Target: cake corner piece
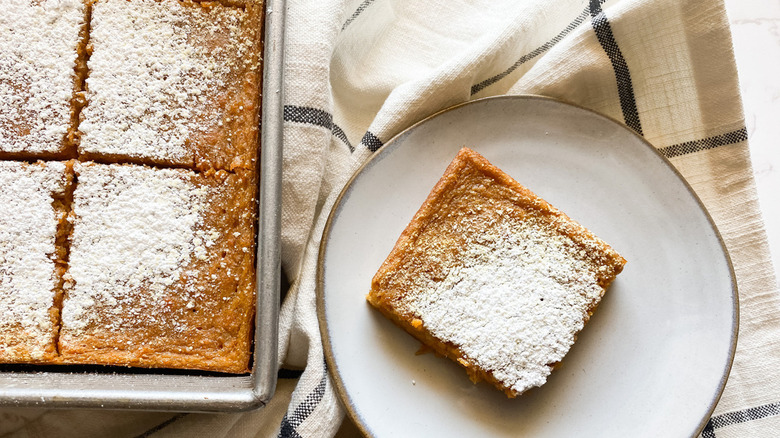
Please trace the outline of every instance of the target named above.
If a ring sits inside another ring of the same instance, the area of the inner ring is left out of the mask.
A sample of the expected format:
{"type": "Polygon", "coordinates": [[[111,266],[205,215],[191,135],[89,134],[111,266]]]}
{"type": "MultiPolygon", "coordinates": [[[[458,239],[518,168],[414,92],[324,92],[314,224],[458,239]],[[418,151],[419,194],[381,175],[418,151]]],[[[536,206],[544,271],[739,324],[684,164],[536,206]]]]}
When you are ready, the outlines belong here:
{"type": "Polygon", "coordinates": [[[512,398],[544,383],[569,350],[600,301],[606,289],[622,270],[626,260],[602,240],[523,186],[472,149],[462,148],[432,190],[372,279],[367,301],[390,320],[437,353],[461,364],[473,382],[485,380],[512,398]]]}
{"type": "Polygon", "coordinates": [[[85,97],[87,103],[81,114],[79,154],[88,160],[122,162],[197,169],[255,169],[258,164],[259,114],[261,83],[262,10],[259,2],[244,0],[212,2],[165,0],[97,0],[91,18],[89,72],[85,97]]]}
{"type": "Polygon", "coordinates": [[[131,164],[78,163],[75,170],[80,182],[74,193],[71,247],[69,265],[70,284],[64,295],[59,343],[61,362],[69,364],[93,364],[161,368],[181,368],[234,373],[248,373],[251,360],[255,297],[254,252],[256,179],[253,172],[238,170],[234,173],[213,170],[199,174],[186,169],[161,169],[131,164]]]}

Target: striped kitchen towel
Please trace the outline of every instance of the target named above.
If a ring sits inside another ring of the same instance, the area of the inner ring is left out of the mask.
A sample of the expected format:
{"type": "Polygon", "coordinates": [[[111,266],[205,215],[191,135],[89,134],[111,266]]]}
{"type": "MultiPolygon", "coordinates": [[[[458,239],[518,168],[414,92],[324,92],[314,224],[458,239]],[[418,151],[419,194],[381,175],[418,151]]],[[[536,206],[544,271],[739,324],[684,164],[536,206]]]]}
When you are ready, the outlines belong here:
{"type": "Polygon", "coordinates": [[[740,293],[740,332],[734,366],[719,404],[700,435],[704,437],[776,437],[780,428],[780,347],[780,302],[757,202],[728,23],[722,0],[557,0],[468,0],[287,0],[283,196],[283,269],[292,286],[285,295],[280,318],[280,379],[276,395],[265,409],[245,414],[182,414],[7,410],[0,431],[12,436],[263,437],[322,437],[355,434],[355,427],[339,428],[345,414],[327,371],[316,312],[315,293],[317,254],[327,216],[340,191],[356,169],[393,136],[415,122],[446,107],[476,98],[506,94],[539,94],[578,104],[622,121],[658,148],[690,183],[715,220],[731,255],[740,293]]]}

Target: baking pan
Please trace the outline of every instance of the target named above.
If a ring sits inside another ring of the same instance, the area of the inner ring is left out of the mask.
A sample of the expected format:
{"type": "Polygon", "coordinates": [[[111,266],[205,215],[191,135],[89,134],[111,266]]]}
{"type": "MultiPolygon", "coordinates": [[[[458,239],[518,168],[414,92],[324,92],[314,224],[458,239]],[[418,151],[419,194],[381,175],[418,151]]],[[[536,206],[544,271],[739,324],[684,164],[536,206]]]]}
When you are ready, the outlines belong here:
{"type": "Polygon", "coordinates": [[[95,408],[216,412],[249,410],[263,406],[269,401],[275,389],[277,369],[277,345],[280,275],[280,254],[282,130],[283,113],[282,98],[284,15],[284,0],[266,0],[265,5],[265,23],[261,134],[260,190],[257,258],[257,305],[253,366],[251,374],[234,376],[216,373],[180,370],[156,370],[115,367],[38,366],[5,365],[0,368],[0,406],[7,407],[35,406],[49,408],[95,408]]]}

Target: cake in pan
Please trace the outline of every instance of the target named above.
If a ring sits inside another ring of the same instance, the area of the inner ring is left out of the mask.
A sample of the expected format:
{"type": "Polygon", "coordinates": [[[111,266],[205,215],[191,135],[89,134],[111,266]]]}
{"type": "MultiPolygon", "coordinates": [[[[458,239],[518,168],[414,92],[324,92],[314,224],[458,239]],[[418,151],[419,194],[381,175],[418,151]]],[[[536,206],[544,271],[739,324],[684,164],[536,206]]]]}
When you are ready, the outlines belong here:
{"type": "Polygon", "coordinates": [[[56,340],[65,252],[64,245],[68,230],[66,221],[69,187],[72,182],[72,162],[39,162],[32,164],[14,161],[0,161],[0,206],[0,311],[0,362],[11,363],[42,363],[53,360],[57,355],[56,340]]]}
{"type": "Polygon", "coordinates": [[[0,178],[5,187],[0,196],[5,209],[0,214],[0,363],[79,364],[193,369],[231,373],[249,373],[253,346],[256,279],[255,275],[261,73],[262,3],[254,0],[195,1],[157,0],[0,0],[6,12],[0,21],[0,103],[0,178]]]}
{"type": "Polygon", "coordinates": [[[474,151],[465,148],[460,151],[403,233],[373,279],[368,301],[391,320],[438,353],[462,364],[473,381],[486,380],[512,398],[543,383],[569,350],[610,284],[622,270],[626,261],[608,245],[582,226],[521,185],[474,151]]]}

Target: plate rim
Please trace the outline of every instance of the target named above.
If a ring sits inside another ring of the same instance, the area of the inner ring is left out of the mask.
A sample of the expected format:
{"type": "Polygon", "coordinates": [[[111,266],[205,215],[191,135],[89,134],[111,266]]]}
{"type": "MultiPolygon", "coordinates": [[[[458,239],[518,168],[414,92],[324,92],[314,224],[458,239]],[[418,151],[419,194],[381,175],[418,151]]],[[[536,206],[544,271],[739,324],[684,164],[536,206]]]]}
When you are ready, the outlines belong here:
{"type": "Polygon", "coordinates": [[[577,109],[617,125],[624,131],[633,136],[660,159],[664,166],[671,170],[695,201],[714,232],[727,263],[731,282],[732,316],[731,338],[728,357],[716,390],[704,415],[690,437],[696,437],[700,435],[709,421],[722,395],[731,372],[736,351],[740,321],[739,292],[734,269],[730,254],[721,233],[708,210],[693,188],[671,161],[646,139],[631,129],[621,121],[581,105],[553,97],[531,94],[489,96],[467,101],[445,108],[421,119],[394,135],[358,167],[341,190],[329,212],[318,250],[315,285],[316,311],[326,365],[326,372],[330,374],[335,390],[349,417],[364,436],[374,437],[356,408],[346,389],[334,357],[325,314],[324,289],[324,262],[330,236],[331,227],[344,198],[358,177],[393,144],[407,133],[430,120],[463,107],[488,101],[507,100],[522,102],[531,101],[544,101],[577,109]]]}

